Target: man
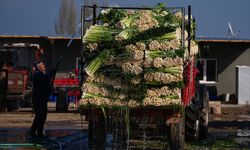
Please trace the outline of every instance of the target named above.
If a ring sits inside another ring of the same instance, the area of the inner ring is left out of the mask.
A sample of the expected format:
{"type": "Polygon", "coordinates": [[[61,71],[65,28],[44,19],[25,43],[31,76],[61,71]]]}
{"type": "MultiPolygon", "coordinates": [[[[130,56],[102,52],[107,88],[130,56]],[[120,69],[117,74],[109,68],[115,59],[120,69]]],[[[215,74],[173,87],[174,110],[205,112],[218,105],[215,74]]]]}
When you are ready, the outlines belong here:
{"type": "Polygon", "coordinates": [[[35,69],[32,78],[33,85],[32,92],[32,100],[33,106],[35,113],[35,115],[32,126],[31,127],[29,132],[31,136],[45,137],[43,133],[44,127],[45,122],[47,117],[47,104],[51,90],[52,90],[52,81],[55,75],[56,71],[56,69],[52,70],[52,71],[47,73],[45,64],[41,61],[39,61],[34,64],[34,67],[35,69]]]}

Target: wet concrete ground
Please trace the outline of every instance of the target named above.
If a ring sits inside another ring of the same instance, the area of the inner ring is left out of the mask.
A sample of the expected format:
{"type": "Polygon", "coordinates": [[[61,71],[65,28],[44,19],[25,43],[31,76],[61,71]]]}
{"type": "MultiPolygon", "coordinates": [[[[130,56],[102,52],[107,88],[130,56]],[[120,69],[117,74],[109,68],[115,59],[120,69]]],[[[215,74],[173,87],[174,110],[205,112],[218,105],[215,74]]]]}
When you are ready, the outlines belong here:
{"type": "Polygon", "coordinates": [[[45,134],[49,137],[47,138],[40,138],[32,137],[28,136],[28,134],[27,129],[23,128],[4,128],[0,129],[0,149],[9,148],[13,148],[17,147],[25,149],[28,148],[32,149],[33,148],[53,150],[84,150],[88,149],[86,142],[87,143],[88,143],[87,132],[86,130],[78,130],[70,129],[72,130],[67,129],[63,129],[59,130],[55,129],[50,130],[46,130],[45,134]]]}
{"type": "Polygon", "coordinates": [[[84,150],[88,149],[87,145],[88,141],[87,134],[87,124],[84,120],[84,116],[82,119],[78,112],[72,109],[66,113],[56,113],[54,108],[49,108],[49,112],[47,118],[45,126],[45,134],[49,138],[32,138],[28,135],[28,131],[32,123],[34,116],[30,108],[22,108],[21,110],[17,111],[2,113],[0,115],[0,149],[25,149],[23,150],[38,148],[36,149],[60,150],[84,150]]]}
{"type": "MultiPolygon", "coordinates": [[[[45,134],[50,138],[42,139],[31,139],[27,133],[30,126],[32,122],[34,116],[29,109],[24,109],[19,111],[4,113],[0,113],[0,148],[10,148],[11,144],[18,146],[18,144],[24,144],[19,146],[19,148],[11,148],[14,149],[33,149],[31,148],[42,146],[42,149],[51,149],[55,150],[59,149],[68,150],[83,150],[88,149],[87,127],[87,122],[84,121],[84,116],[82,122],[80,115],[75,111],[71,111],[68,113],[57,113],[52,109],[48,114],[45,130],[45,134]],[[24,147],[26,143],[27,147],[24,147]],[[38,145],[31,145],[36,144],[38,145]]],[[[236,106],[224,105],[222,108],[222,115],[216,115],[210,114],[209,119],[210,119],[209,126],[209,135],[208,139],[195,142],[185,142],[185,150],[191,150],[195,149],[200,150],[221,149],[232,149],[236,150],[241,149],[250,149],[250,106],[236,106]]]]}

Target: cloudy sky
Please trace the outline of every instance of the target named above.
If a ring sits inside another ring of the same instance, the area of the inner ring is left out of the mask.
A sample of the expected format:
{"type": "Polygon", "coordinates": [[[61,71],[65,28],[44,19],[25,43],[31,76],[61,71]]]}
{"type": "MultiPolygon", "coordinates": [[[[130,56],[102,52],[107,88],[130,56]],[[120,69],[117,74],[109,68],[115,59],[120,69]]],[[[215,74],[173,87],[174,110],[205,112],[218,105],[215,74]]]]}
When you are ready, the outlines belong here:
{"type": "MultiPolygon", "coordinates": [[[[249,8],[250,4],[250,0],[157,0],[109,0],[110,5],[115,5],[132,7],[138,7],[145,6],[150,7],[155,6],[158,2],[162,2],[171,7],[183,7],[187,8],[188,4],[192,6],[192,15],[196,18],[197,26],[197,36],[208,37],[212,38],[215,37],[220,37],[224,38],[228,36],[228,22],[230,22],[235,32],[239,32],[236,36],[236,38],[246,39],[250,39],[250,10],[249,8]]],[[[0,0],[0,35],[31,35],[54,36],[55,34],[54,26],[59,13],[60,0],[0,0]]],[[[77,11],[80,15],[80,8],[83,3],[83,0],[77,0],[77,11]]],[[[98,0],[99,5],[104,4],[103,0],[98,0]]]]}

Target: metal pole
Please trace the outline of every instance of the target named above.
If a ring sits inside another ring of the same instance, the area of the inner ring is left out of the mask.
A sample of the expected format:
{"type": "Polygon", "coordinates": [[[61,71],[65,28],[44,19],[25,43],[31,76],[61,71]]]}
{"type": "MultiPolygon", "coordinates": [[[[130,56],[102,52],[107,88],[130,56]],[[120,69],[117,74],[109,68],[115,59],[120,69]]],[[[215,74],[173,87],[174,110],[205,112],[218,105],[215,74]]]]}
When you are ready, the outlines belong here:
{"type": "MultiPolygon", "coordinates": [[[[146,10],[151,10],[155,8],[141,7],[111,7],[107,6],[109,7],[101,6],[96,6],[96,8],[107,9],[131,9],[146,10]]],[[[166,7],[169,9],[181,9],[184,7],[166,7]]],[[[94,7],[90,5],[85,5],[85,7],[92,8],[94,7]]]]}
{"type": "Polygon", "coordinates": [[[85,17],[84,16],[85,6],[81,6],[81,41],[83,44],[83,38],[84,32],[83,34],[84,30],[83,28],[84,26],[84,19],[85,17]]]}
{"type": "Polygon", "coordinates": [[[80,88],[83,82],[84,76],[84,70],[83,68],[85,64],[84,65],[85,60],[84,51],[84,46],[83,37],[85,33],[85,6],[82,6],[81,9],[81,57],[80,61],[79,74],[79,82],[80,86],[79,84],[80,88]]]}
{"type": "Polygon", "coordinates": [[[97,5],[95,3],[93,6],[93,25],[97,24],[96,23],[97,18],[96,17],[96,11],[97,5]]]}
{"type": "Polygon", "coordinates": [[[191,5],[188,5],[188,50],[190,56],[191,41],[191,5]]]}
{"type": "MultiPolygon", "coordinates": [[[[186,41],[185,36],[185,17],[182,17],[182,42],[181,40],[182,44],[182,48],[184,49],[186,45],[185,44],[185,39],[186,41]]],[[[181,8],[182,14],[182,16],[185,16],[185,8],[181,8]]]]}

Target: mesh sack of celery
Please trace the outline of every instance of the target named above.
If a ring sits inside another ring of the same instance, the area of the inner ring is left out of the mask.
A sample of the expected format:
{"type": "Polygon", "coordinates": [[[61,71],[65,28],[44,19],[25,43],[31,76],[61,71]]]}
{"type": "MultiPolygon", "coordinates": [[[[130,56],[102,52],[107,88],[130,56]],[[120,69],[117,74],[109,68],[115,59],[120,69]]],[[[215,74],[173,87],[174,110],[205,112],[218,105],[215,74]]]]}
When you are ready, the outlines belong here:
{"type": "Polygon", "coordinates": [[[83,38],[87,64],[84,69],[87,75],[84,83],[82,87],[83,94],[81,99],[80,104],[84,106],[93,105],[97,106],[118,107],[158,106],[181,105],[181,91],[183,79],[183,56],[185,52],[181,44],[182,34],[181,27],[182,17],[180,12],[173,13],[162,5],[158,5],[155,9],[149,10],[132,10],[110,9],[103,10],[98,17],[102,24],[91,26],[87,31],[83,38]]]}

